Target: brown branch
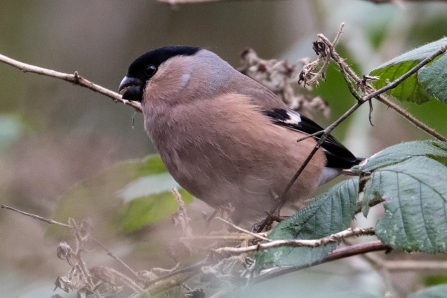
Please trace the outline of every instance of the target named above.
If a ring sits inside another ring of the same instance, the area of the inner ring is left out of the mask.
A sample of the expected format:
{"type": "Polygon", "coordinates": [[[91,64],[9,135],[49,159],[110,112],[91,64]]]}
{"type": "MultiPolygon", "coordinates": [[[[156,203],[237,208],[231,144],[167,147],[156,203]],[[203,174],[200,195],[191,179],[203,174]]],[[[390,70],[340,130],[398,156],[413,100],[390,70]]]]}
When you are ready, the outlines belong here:
{"type": "Polygon", "coordinates": [[[420,129],[437,139],[443,141],[447,141],[447,138],[441,134],[435,131],[435,129],[431,128],[425,124],[418,120],[404,109],[391,101],[382,95],[380,95],[375,97],[377,100],[386,105],[393,110],[398,113],[406,119],[415,126],[420,129]]]}
{"type": "Polygon", "coordinates": [[[167,274],[153,280],[149,281],[146,285],[145,291],[149,293],[154,296],[162,292],[179,285],[193,276],[198,274],[203,266],[207,266],[211,265],[211,261],[204,260],[190,266],[167,274]]]}
{"type": "Polygon", "coordinates": [[[125,275],[118,271],[112,268],[109,268],[110,272],[116,276],[124,283],[130,287],[134,292],[138,292],[141,295],[145,295],[143,294],[148,293],[142,288],[134,281],[125,275]]]}
{"type": "Polygon", "coordinates": [[[219,253],[223,253],[240,254],[252,252],[262,251],[274,248],[283,247],[308,247],[313,248],[317,247],[324,246],[330,243],[337,243],[347,238],[353,237],[364,236],[368,236],[375,235],[374,228],[350,228],[346,230],[320,239],[312,240],[300,240],[302,239],[294,240],[273,240],[269,242],[265,243],[260,243],[255,245],[244,247],[226,247],[215,249],[215,252],[219,253]]]}
{"type": "Polygon", "coordinates": [[[305,265],[296,267],[292,267],[277,269],[253,279],[253,284],[255,284],[269,280],[283,275],[315,266],[321,264],[361,254],[366,254],[366,253],[391,249],[391,247],[382,243],[381,241],[372,241],[374,242],[363,243],[341,248],[335,250],[327,256],[322,260],[305,265]]]}
{"type": "Polygon", "coordinates": [[[7,64],[19,69],[23,72],[29,72],[51,77],[63,80],[86,88],[104,95],[110,98],[116,102],[120,102],[126,105],[133,107],[137,111],[141,112],[141,107],[140,103],[134,101],[130,101],[123,99],[121,95],[117,93],[103,87],[99,85],[95,84],[79,75],[77,71],[72,74],[65,73],[59,72],[49,69],[39,67],[21,62],[0,54],[0,62],[7,64]]]}

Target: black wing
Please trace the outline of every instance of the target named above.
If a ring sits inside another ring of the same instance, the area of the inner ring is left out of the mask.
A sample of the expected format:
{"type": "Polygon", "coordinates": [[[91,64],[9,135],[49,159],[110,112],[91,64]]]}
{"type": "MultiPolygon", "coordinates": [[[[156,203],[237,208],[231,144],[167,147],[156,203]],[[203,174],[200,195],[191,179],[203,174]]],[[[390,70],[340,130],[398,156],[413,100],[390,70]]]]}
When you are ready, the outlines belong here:
{"type": "MultiPolygon", "coordinates": [[[[262,112],[270,118],[273,123],[285,127],[289,129],[307,134],[313,134],[323,130],[323,128],[308,118],[292,110],[288,110],[279,108],[262,112]]],[[[349,150],[336,139],[332,135],[328,135],[322,145],[327,161],[327,167],[334,168],[349,168],[359,163],[361,159],[356,158],[349,150]]],[[[313,137],[318,140],[318,136],[313,137]]]]}

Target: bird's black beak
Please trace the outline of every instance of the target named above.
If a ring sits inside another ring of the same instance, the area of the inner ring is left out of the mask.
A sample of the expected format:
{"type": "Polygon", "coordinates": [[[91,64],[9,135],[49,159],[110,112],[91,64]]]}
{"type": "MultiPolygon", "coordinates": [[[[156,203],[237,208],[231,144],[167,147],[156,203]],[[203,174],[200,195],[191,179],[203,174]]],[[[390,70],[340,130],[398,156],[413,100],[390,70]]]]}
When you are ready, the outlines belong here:
{"type": "Polygon", "coordinates": [[[119,86],[119,93],[122,94],[122,98],[131,101],[136,101],[141,102],[142,100],[144,84],[141,80],[136,78],[125,76],[121,82],[119,86]]]}

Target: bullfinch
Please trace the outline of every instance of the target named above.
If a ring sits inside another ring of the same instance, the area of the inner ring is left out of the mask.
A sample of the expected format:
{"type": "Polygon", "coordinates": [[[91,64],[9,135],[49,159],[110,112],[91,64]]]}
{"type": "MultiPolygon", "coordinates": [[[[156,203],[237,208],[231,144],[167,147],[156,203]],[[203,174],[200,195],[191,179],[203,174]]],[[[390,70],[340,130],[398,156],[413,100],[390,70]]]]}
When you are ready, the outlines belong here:
{"type": "MultiPolygon", "coordinates": [[[[180,46],[167,46],[147,52],[131,63],[118,89],[124,99],[141,102],[145,129],[160,155],[170,174],[185,190],[214,208],[231,207],[230,217],[236,224],[250,224],[264,218],[267,211],[277,204],[276,194],[281,194],[290,180],[314,147],[318,136],[296,142],[301,138],[324,129],[318,124],[291,109],[266,87],[236,70],[216,54],[200,47],[180,46]]],[[[356,158],[349,150],[333,137],[329,135],[286,195],[286,201],[302,208],[318,186],[338,176],[343,169],[347,169],[359,163],[360,159],[356,158]]]]}

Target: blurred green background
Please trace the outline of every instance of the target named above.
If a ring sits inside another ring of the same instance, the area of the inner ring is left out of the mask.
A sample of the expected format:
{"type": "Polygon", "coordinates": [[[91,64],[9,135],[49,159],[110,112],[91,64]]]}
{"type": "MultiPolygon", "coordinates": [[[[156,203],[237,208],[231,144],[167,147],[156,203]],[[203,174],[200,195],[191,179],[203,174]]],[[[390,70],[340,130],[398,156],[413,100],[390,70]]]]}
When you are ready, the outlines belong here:
{"type": "MultiPolygon", "coordinates": [[[[311,46],[318,32],[333,38],[341,22],[346,23],[339,51],[360,74],[367,73],[387,60],[415,47],[445,36],[447,29],[447,5],[437,2],[404,4],[402,9],[389,4],[379,5],[357,0],[331,0],[229,1],[184,5],[173,8],[152,0],[128,1],[61,1],[57,0],[25,1],[3,0],[0,12],[0,53],[23,62],[68,73],[79,72],[82,76],[111,90],[116,90],[130,63],[139,55],[153,48],[174,44],[198,45],[216,52],[235,67],[239,66],[239,53],[247,47],[253,47],[262,58],[284,58],[293,63],[304,57],[315,57],[311,46]]],[[[5,64],[0,65],[0,202],[51,218],[61,199],[74,191],[76,183],[88,180],[119,162],[131,159],[141,159],[155,151],[143,129],[142,116],[126,106],[115,104],[106,97],[56,79],[21,72],[5,64]]],[[[65,273],[70,269],[66,263],[56,258],[57,237],[45,236],[48,225],[5,210],[0,210],[0,293],[5,297],[51,297],[54,278],[65,273]]],[[[357,155],[368,156],[386,147],[403,141],[429,138],[385,107],[375,102],[371,126],[368,121],[368,107],[364,107],[333,132],[357,155]]],[[[154,265],[169,267],[175,264],[172,260],[164,262],[150,255],[155,246],[160,256],[164,254],[165,227],[155,225],[131,234],[111,229],[108,234],[101,229],[95,235],[137,270],[149,269],[154,265]]],[[[366,262],[349,260],[350,269],[341,274],[334,266],[323,267],[299,279],[310,289],[324,278],[326,287],[320,287],[322,298],[326,295],[322,289],[372,289],[367,293],[380,296],[390,287],[366,262]]],[[[330,68],[327,80],[312,91],[327,101],[332,111],[330,119],[316,118],[323,126],[329,124],[355,103],[336,68],[330,68]]],[[[446,116],[447,108],[440,103],[432,102],[420,106],[404,104],[409,111],[441,133],[447,134],[446,116]]],[[[107,200],[97,200],[91,191],[79,203],[81,208],[72,217],[95,217],[98,226],[107,216],[107,200]],[[91,214],[91,210],[104,210],[101,214],[91,214]]],[[[419,278],[409,272],[395,276],[396,292],[404,294],[415,289],[419,278]]],[[[94,264],[110,265],[114,263],[99,250],[92,260],[94,264]]],[[[200,210],[207,208],[199,202],[191,205],[198,215],[191,219],[200,222],[200,210]]],[[[102,188],[100,182],[94,187],[102,188]]]]}

